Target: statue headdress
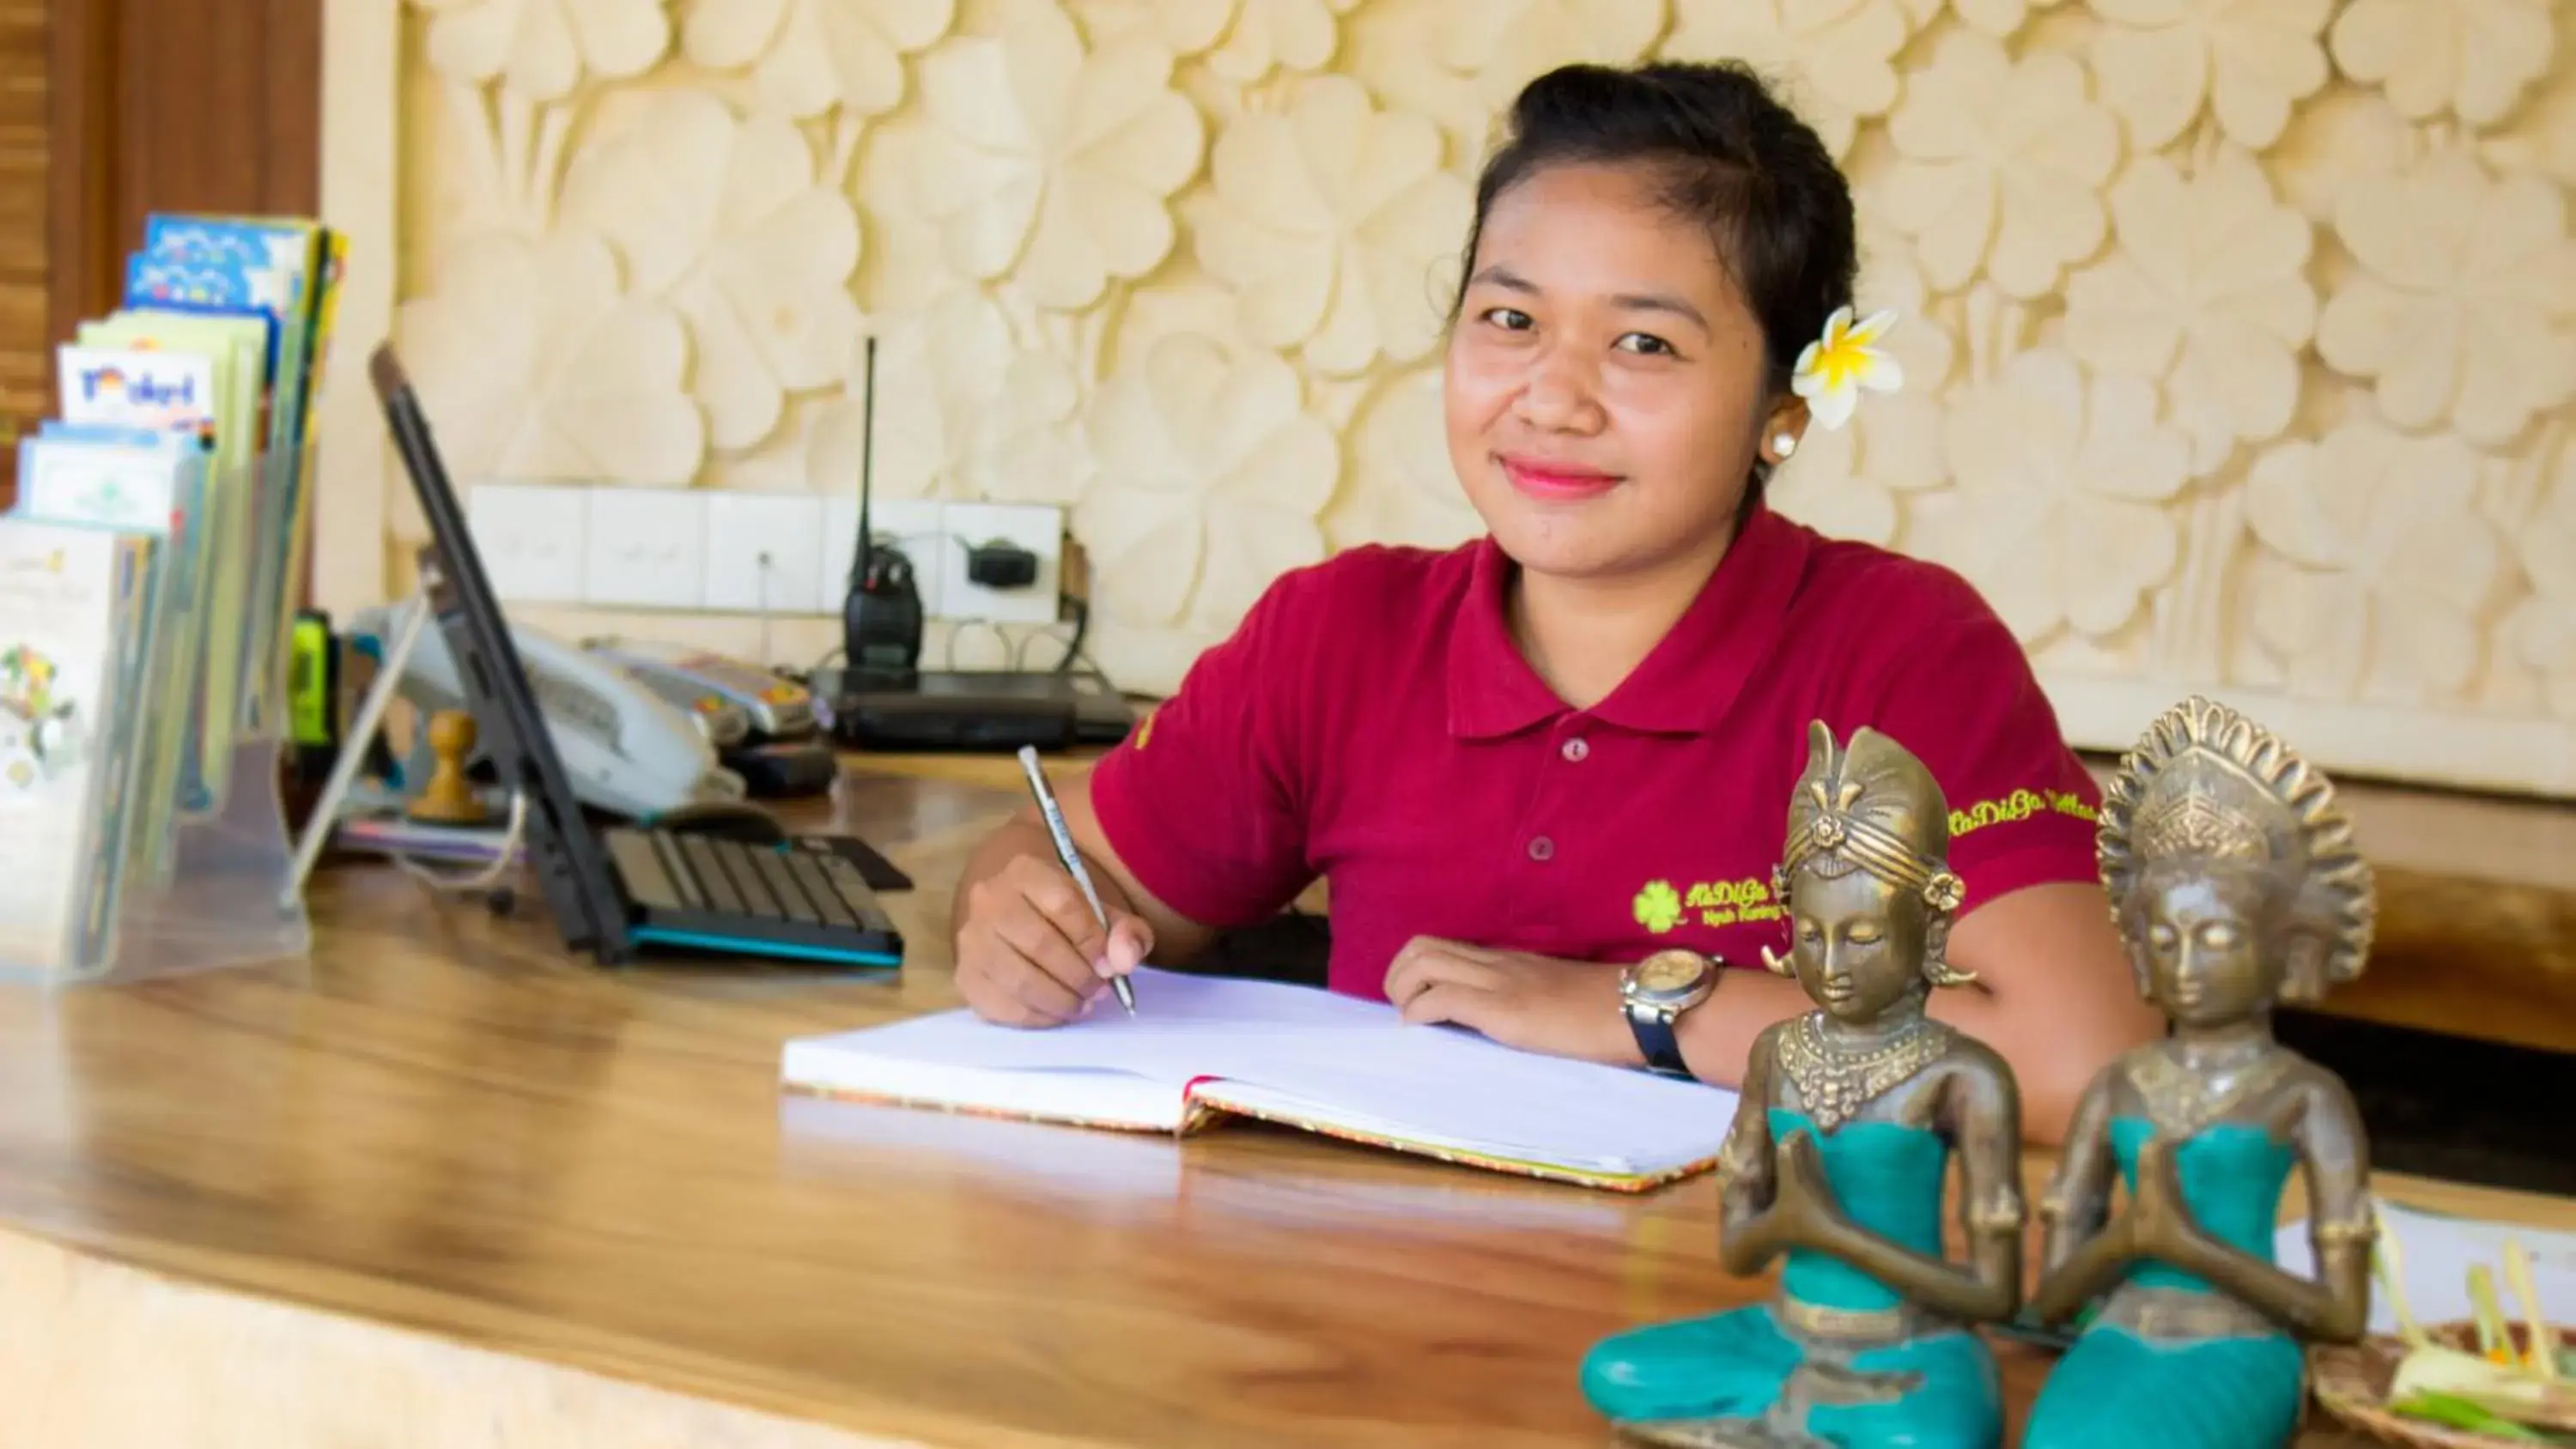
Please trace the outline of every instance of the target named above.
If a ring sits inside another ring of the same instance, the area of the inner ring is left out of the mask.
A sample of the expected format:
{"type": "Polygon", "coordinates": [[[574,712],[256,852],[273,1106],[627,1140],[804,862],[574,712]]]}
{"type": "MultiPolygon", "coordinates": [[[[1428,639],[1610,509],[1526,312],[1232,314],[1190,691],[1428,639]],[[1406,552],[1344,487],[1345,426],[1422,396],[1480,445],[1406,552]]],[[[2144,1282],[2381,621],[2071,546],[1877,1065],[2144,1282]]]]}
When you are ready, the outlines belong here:
{"type": "MultiPolygon", "coordinates": [[[[1946,919],[1964,900],[1964,884],[1947,866],[1949,831],[1946,797],[1926,766],[1900,743],[1866,726],[1857,729],[1839,750],[1829,727],[1820,720],[1810,723],[1810,760],[1791,797],[1782,862],[1773,872],[1774,897],[1786,906],[1790,881],[1802,868],[1861,869],[1899,890],[1917,894],[1934,916],[1946,919]]],[[[1975,976],[1953,970],[1936,956],[1925,965],[1926,978],[1936,985],[1963,985],[1975,976]]],[[[1786,975],[1785,961],[1772,968],[1786,975]]]]}
{"type": "Polygon", "coordinates": [[[2232,863],[2281,871],[2295,887],[2294,913],[2299,926],[2322,942],[2322,982],[2334,985],[2357,978],[2364,970],[2375,926],[2375,881],[2327,779],[2277,735],[2227,706],[2193,695],[2153,720],[2106,789],[2097,834],[2097,860],[2117,916],[2149,868],[2171,862],[2232,863]]]}

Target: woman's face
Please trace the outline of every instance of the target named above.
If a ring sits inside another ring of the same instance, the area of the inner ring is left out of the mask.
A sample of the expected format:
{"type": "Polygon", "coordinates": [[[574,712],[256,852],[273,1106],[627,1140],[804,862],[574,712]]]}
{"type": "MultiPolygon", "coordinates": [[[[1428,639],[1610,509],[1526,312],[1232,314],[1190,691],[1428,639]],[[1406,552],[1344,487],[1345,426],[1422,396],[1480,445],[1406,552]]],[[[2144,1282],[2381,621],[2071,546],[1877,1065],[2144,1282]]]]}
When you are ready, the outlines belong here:
{"type": "Polygon", "coordinates": [[[2265,957],[2260,881],[2204,872],[2149,879],[2142,886],[2135,944],[2149,997],[2172,1021],[2185,1026],[2222,1026],[2245,1020],[2273,1004],[2281,984],[2276,964],[2265,957]]]}
{"type": "Polygon", "coordinates": [[[1926,942],[1924,913],[1919,902],[1902,902],[1896,889],[1865,870],[1855,869],[1830,877],[1802,869],[1791,881],[1792,957],[1802,990],[1829,1015],[1855,1024],[1878,1020],[1921,986],[1926,942]]]}
{"type": "MultiPolygon", "coordinates": [[[[1653,174],[1630,166],[1560,165],[1541,168],[1499,196],[1486,217],[1446,356],[1446,428],[1453,465],[1471,502],[1503,549],[1525,568],[1557,576],[1600,578],[1635,574],[1723,548],[1756,455],[1773,456],[1764,339],[1704,229],[1658,203],[1653,174]]],[[[1792,399],[1779,421],[1801,416],[1792,399]]]]}

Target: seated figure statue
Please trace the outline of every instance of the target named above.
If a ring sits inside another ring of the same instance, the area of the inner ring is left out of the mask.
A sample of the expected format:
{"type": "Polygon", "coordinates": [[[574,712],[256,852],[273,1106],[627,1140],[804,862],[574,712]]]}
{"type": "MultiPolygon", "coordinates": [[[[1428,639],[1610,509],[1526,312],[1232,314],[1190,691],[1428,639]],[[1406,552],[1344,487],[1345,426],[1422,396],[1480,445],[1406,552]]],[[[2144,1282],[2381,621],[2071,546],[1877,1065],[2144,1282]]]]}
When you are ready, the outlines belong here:
{"type": "Polygon", "coordinates": [[[1993,1355],[1969,1324],[2011,1316],[2020,1292],[2019,1104],[2012,1073],[1992,1049],[1925,1015],[1930,989],[1972,979],[1947,967],[1942,954],[1962,884],[1947,867],[1948,815],[1943,793],[1922,763],[1891,739],[1862,727],[1841,751],[1823,722],[1811,726],[1811,757],[1790,805],[1786,846],[1773,883],[1794,932],[1788,960],[1764,952],[1770,970],[1797,979],[1816,1009],[1769,1027],[1753,1046],[1734,1124],[1722,1152],[1722,1263],[1744,1276],[1785,1259],[1769,1302],[1624,1332],[1596,1344],[1582,1368],[1586,1396],[1633,1444],[1833,1447],[1839,1449],[1992,1449],[2002,1435],[2000,1388],[1993,1355]],[[1946,1167],[1959,1154],[1969,1261],[1944,1259],[1941,1227],[1946,1167]]]}
{"type": "Polygon", "coordinates": [[[2056,1175],[2043,1196],[2043,1275],[2030,1304],[2034,1319],[2063,1322],[2098,1301],[2099,1309],[2047,1380],[2024,1433],[2029,1449],[2125,1448],[2268,1449],[2291,1442],[2304,1396],[2302,1340],[2353,1341],[2366,1327],[2373,1229],[2363,1128],[2348,1091],[2332,1073],[2277,1044],[2269,1026],[2275,1003],[2311,1000],[2363,969],[2375,914],[2373,878],[2323,778],[2274,735],[2225,706],[2193,697],[2161,716],[2132,751],[2105,796],[2100,841],[2103,874],[2143,992],[2170,1017],[2172,1033],[2104,1068],[2079,1104],[2056,1175]],[[2275,1220],[2292,1169],[2304,1169],[2317,1277],[2299,1278],[2274,1265],[2275,1220]],[[2129,1196],[2117,1216],[2108,1211],[2115,1175],[2129,1196]]]}

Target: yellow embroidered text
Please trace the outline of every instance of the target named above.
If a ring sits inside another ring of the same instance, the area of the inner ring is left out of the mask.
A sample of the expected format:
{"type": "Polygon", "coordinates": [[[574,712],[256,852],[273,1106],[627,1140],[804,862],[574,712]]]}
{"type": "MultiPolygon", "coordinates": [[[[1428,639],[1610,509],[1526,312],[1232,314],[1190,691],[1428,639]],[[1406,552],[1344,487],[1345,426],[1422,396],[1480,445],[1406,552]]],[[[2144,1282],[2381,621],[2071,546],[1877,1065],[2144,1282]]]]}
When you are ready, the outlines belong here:
{"type": "Polygon", "coordinates": [[[1639,891],[1632,904],[1635,920],[1649,931],[1658,935],[1672,931],[1687,918],[1704,927],[1719,927],[1780,919],[1784,913],[1774,900],[1767,882],[1751,877],[1735,880],[1702,881],[1678,888],[1669,881],[1655,880],[1639,891]]]}
{"type": "Polygon", "coordinates": [[[2097,818],[2096,811],[2075,794],[2067,791],[2018,789],[1999,799],[1986,800],[1950,813],[1949,828],[1953,840],[1988,825],[2024,820],[2045,812],[2052,812],[2091,822],[2097,818]]]}

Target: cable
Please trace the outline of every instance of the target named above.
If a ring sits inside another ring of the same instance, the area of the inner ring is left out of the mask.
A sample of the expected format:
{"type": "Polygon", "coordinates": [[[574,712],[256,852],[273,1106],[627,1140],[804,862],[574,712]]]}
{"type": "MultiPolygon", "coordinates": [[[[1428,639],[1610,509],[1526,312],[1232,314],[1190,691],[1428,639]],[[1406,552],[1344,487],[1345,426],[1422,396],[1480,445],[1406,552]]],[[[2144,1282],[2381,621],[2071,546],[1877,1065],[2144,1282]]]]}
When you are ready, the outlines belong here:
{"type": "Polygon", "coordinates": [[[508,826],[495,858],[475,871],[457,874],[435,870],[410,856],[397,854],[390,856],[394,864],[417,881],[434,891],[467,892],[486,890],[498,886],[516,865],[524,844],[527,815],[526,797],[523,793],[514,791],[511,796],[508,826]]]}

